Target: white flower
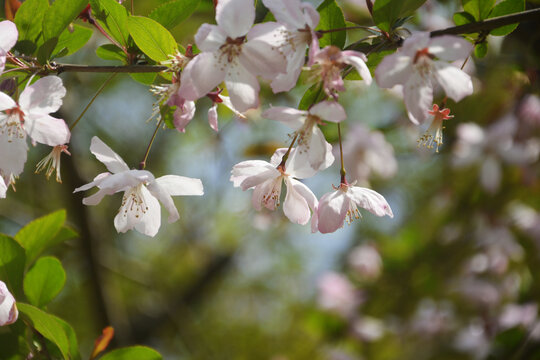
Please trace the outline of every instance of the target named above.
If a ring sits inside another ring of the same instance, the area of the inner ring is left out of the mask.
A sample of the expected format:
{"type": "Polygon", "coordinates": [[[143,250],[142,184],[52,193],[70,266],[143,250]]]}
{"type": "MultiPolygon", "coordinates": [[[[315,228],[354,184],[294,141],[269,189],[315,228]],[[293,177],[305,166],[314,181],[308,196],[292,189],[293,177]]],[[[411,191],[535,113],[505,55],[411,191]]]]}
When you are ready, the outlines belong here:
{"type": "Polygon", "coordinates": [[[295,86],[305,61],[306,48],[311,44],[310,57],[318,48],[318,40],[314,30],[319,22],[320,16],[314,7],[308,3],[301,3],[300,0],[263,0],[264,5],[273,13],[277,21],[286,27],[280,31],[281,37],[278,37],[277,45],[287,58],[287,72],[284,74],[278,74],[273,80],[271,84],[272,89],[275,93],[283,91],[288,91],[295,86]]]}
{"type": "Polygon", "coordinates": [[[0,176],[0,198],[6,198],[6,195],[8,184],[7,184],[2,176],[0,176]]]}
{"type": "Polygon", "coordinates": [[[246,119],[246,116],[234,108],[229,97],[220,94],[220,91],[213,93],[206,94],[213,101],[213,105],[209,108],[208,113],[208,118],[209,124],[212,129],[217,132],[218,130],[218,115],[217,108],[218,104],[222,104],[234,113],[236,117],[242,119],[246,119]]]}
{"type": "MultiPolygon", "coordinates": [[[[291,222],[304,225],[310,220],[311,214],[316,212],[318,202],[315,196],[308,187],[294,178],[302,179],[312,176],[317,172],[313,168],[304,162],[295,161],[296,152],[293,148],[284,165],[282,159],[288,149],[278,149],[271,158],[271,162],[256,160],[245,161],[237,164],[233,167],[230,180],[234,183],[234,187],[241,187],[243,191],[253,188],[252,203],[253,207],[259,211],[263,206],[270,210],[275,210],[280,203],[282,183],[285,182],[287,189],[283,210],[291,222]]],[[[329,150],[326,161],[321,165],[321,169],[330,166],[334,159],[329,150]]],[[[317,218],[313,216],[311,228],[314,233],[317,229],[317,218]]]]}
{"type": "Polygon", "coordinates": [[[0,74],[3,72],[5,67],[7,54],[12,47],[16,44],[18,36],[18,32],[16,27],[14,23],[8,20],[0,22],[0,74]]]}
{"type": "Polygon", "coordinates": [[[18,316],[18,312],[15,299],[8,289],[5,283],[0,280],[0,326],[8,325],[13,323],[17,320],[18,316]]]}
{"type": "Polygon", "coordinates": [[[22,171],[27,158],[27,150],[26,135],[30,136],[33,141],[52,146],[62,145],[68,143],[70,138],[70,132],[64,120],[52,117],[48,114],[55,112],[60,108],[66,91],[60,78],[56,76],[48,76],[40,79],[25,89],[21,94],[17,103],[7,95],[0,92],[0,130],[0,172],[5,176],[18,176],[22,171]]]}
{"type": "Polygon", "coordinates": [[[75,189],[74,192],[87,190],[95,186],[99,189],[96,193],[83,199],[83,205],[97,205],[105,195],[111,195],[118,192],[124,192],[122,204],[114,220],[115,227],[118,232],[124,232],[134,229],[148,236],[155,236],[159,229],[161,222],[161,211],[159,201],[163,204],[169,213],[168,222],[172,223],[180,218],[171,196],[190,195],[203,195],[203,188],[201,180],[174,175],[167,175],[156,179],[148,170],[130,170],[124,160],[98,138],[94,136],[92,140],[90,150],[107,168],[111,172],[101,173],[90,183],[75,189]]]}
{"type": "Polygon", "coordinates": [[[188,100],[195,100],[204,96],[218,85],[224,81],[233,105],[238,111],[243,112],[249,109],[258,107],[259,101],[258,95],[260,87],[256,76],[260,75],[265,78],[272,79],[279,73],[285,72],[287,64],[285,56],[272,44],[274,35],[284,27],[277,23],[268,22],[257,25],[251,28],[255,19],[255,11],[253,0],[220,0],[216,7],[216,19],[217,25],[203,24],[195,36],[195,41],[201,53],[188,63],[181,76],[180,96],[188,100]]]}
{"type": "Polygon", "coordinates": [[[446,120],[451,119],[455,116],[450,115],[450,109],[446,108],[440,110],[438,104],[433,104],[433,110],[427,113],[433,116],[432,122],[430,126],[422,137],[417,141],[418,147],[422,146],[426,147],[430,149],[435,148],[436,152],[439,152],[439,146],[443,144],[443,128],[444,130],[443,121],[446,120]]]}
{"type": "Polygon", "coordinates": [[[60,160],[62,152],[67,154],[71,156],[70,152],[67,149],[67,145],[59,145],[54,147],[50,154],[41,160],[37,165],[35,173],[38,173],[46,169],[45,174],[48,180],[50,176],[56,170],[56,182],[62,183],[61,179],[60,168],[60,160]]]}
{"type": "Polygon", "coordinates": [[[363,208],[380,217],[387,215],[392,218],[393,214],[389,205],[383,196],[371,189],[353,186],[356,183],[348,184],[342,182],[338,188],[334,187],[335,191],[325,194],[320,200],[317,212],[318,220],[318,230],[322,233],[330,233],[335,231],[343,226],[346,219],[349,224],[355,219],[358,219],[361,215],[357,207],[363,208]]]}
{"type": "Polygon", "coordinates": [[[416,124],[424,122],[428,117],[428,112],[431,108],[433,103],[433,84],[439,84],[444,90],[447,96],[457,102],[473,92],[472,82],[470,76],[447,62],[461,59],[466,60],[473,48],[472,44],[461,38],[448,35],[432,38],[428,32],[419,32],[406,39],[402,48],[395,53],[384,58],[375,70],[377,83],[384,88],[391,88],[398,84],[402,84],[405,104],[410,120],[416,124]]]}
{"type": "MultiPolygon", "coordinates": [[[[262,116],[266,118],[279,121],[296,130],[293,136],[297,136],[297,146],[296,148],[297,156],[305,158],[314,169],[319,169],[326,159],[326,152],[332,148],[326,141],[324,135],[318,126],[323,124],[322,120],[338,123],[346,119],[346,115],[345,111],[341,105],[335,101],[323,101],[313,106],[307,111],[298,110],[293,108],[285,107],[273,107],[265,111],[262,116]]],[[[303,159],[298,160],[303,162],[303,159]]]]}

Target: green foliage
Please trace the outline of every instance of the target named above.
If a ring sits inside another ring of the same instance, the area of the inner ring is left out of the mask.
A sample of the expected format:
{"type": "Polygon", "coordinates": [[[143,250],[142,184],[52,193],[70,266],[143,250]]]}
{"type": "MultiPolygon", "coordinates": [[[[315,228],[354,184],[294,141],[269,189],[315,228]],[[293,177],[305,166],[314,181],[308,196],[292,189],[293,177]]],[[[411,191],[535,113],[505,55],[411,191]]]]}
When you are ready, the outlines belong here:
{"type": "Polygon", "coordinates": [[[161,360],[162,356],[156,351],[150,348],[143,346],[133,346],[114,350],[106,354],[99,359],[104,360],[129,360],[133,359],[142,360],[161,360]]]}
{"type": "Polygon", "coordinates": [[[42,252],[48,248],[57,244],[58,238],[56,237],[59,233],[66,219],[66,214],[65,210],[60,210],[37,219],[31,222],[24,227],[15,235],[15,239],[21,244],[26,251],[26,264],[27,266],[31,265],[42,252]]]}
{"type": "Polygon", "coordinates": [[[136,81],[140,83],[145,85],[149,85],[153,84],[158,74],[154,73],[130,73],[130,77],[136,81]]]}
{"type": "Polygon", "coordinates": [[[73,30],[71,31],[68,29],[64,30],[60,36],[57,44],[53,52],[53,57],[57,57],[66,56],[70,55],[76,52],[84,46],[92,36],[93,32],[91,29],[81,26],[77,25],[73,25],[73,30]]]}
{"type": "Polygon", "coordinates": [[[151,59],[158,62],[168,60],[170,55],[172,55],[176,53],[178,49],[176,42],[170,32],[160,24],[154,20],[145,17],[137,16],[130,16],[128,20],[128,26],[129,32],[139,49],[151,59]]]}
{"type": "MultiPolygon", "coordinates": [[[[325,0],[317,9],[320,15],[320,20],[317,30],[325,30],[341,28],[346,26],[345,18],[341,9],[338,5],[335,0],[325,0]]],[[[328,45],[333,45],[343,49],[346,41],[346,31],[338,31],[336,32],[326,33],[320,40],[320,46],[324,47],[328,45]]]]}
{"type": "Polygon", "coordinates": [[[104,44],[106,45],[99,46],[96,50],[96,55],[101,58],[105,60],[116,60],[120,61],[126,65],[128,61],[125,53],[119,48],[113,44],[104,44]]]}
{"type": "Polygon", "coordinates": [[[423,4],[427,0],[378,0],[374,2],[373,11],[373,19],[376,25],[382,30],[390,32],[393,26],[399,18],[404,18],[413,14],[413,12],[423,4]]]}
{"type": "Polygon", "coordinates": [[[155,20],[168,29],[172,29],[183,21],[190,17],[195,11],[199,5],[200,0],[176,0],[163,4],[156,8],[149,14],[149,18],[155,20]]]}
{"type": "Polygon", "coordinates": [[[477,58],[483,58],[487,54],[488,48],[488,43],[484,41],[480,43],[475,46],[474,53],[477,58]]]}
{"type": "Polygon", "coordinates": [[[49,6],[48,0],[26,0],[21,6],[17,12],[14,21],[17,27],[19,34],[17,47],[16,48],[23,53],[28,54],[32,54],[37,49],[36,44],[42,31],[42,25],[44,16],[49,6]]]}
{"type": "Polygon", "coordinates": [[[23,248],[12,238],[4,234],[0,234],[0,279],[5,282],[7,286],[16,296],[22,293],[22,282],[25,263],[25,253],[23,248]]]}
{"type": "Polygon", "coordinates": [[[489,14],[495,3],[495,0],[462,0],[463,7],[465,11],[472,15],[477,21],[481,21],[487,18],[489,14]]]}
{"type": "Polygon", "coordinates": [[[120,44],[125,47],[127,47],[129,35],[127,25],[129,15],[125,7],[114,0],[90,0],[92,11],[92,13],[108,34],[120,44]]]}
{"type": "Polygon", "coordinates": [[[69,351],[71,355],[71,359],[74,360],[80,360],[81,358],[79,351],[78,341],[74,330],[71,325],[62,319],[56,317],[55,319],[63,328],[67,337],[69,346],[69,351]]]}
{"type": "MultiPolygon", "coordinates": [[[[489,15],[489,19],[490,18],[506,15],[526,10],[525,9],[525,0],[503,0],[495,6],[489,15]]],[[[491,35],[500,36],[504,36],[509,34],[517,28],[518,24],[511,24],[495,29],[490,32],[491,35]]]]}
{"type": "Polygon", "coordinates": [[[312,105],[320,101],[324,98],[325,94],[322,88],[322,83],[317,83],[310,87],[304,94],[299,104],[299,110],[306,110],[312,105]]]}
{"type": "Polygon", "coordinates": [[[66,279],[66,274],[59,260],[53,257],[43,257],[38,259],[34,266],[29,270],[24,279],[24,293],[32,305],[42,308],[58,295],[64,286],[66,279]]]}
{"type": "Polygon", "coordinates": [[[455,24],[459,26],[460,25],[466,25],[464,24],[472,23],[476,21],[474,17],[470,13],[463,11],[464,12],[459,12],[454,14],[453,19],[455,24]]]}
{"type": "Polygon", "coordinates": [[[18,302],[17,306],[21,315],[27,319],[37,331],[47,339],[57,346],[61,353],[63,358],[67,360],[74,358],[72,355],[70,342],[64,328],[64,322],[56,317],[45,312],[31,305],[18,302]]]}

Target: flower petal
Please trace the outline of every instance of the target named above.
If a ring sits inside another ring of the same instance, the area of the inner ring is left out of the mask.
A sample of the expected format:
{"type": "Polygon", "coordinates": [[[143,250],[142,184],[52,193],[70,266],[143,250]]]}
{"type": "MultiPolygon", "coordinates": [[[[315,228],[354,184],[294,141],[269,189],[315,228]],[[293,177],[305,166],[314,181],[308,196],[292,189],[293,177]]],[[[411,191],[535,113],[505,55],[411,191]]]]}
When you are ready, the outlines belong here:
{"type": "Polygon", "coordinates": [[[378,216],[383,216],[387,215],[393,219],[393,214],[391,209],[385,198],[380,194],[373,190],[366,188],[359,187],[353,186],[349,186],[348,190],[347,195],[351,197],[354,202],[359,206],[365,209],[378,216]]]}
{"type": "Polygon", "coordinates": [[[411,57],[405,56],[398,52],[391,55],[386,56],[377,67],[375,71],[375,77],[378,85],[383,88],[391,88],[398,84],[405,84],[411,75],[412,69],[412,61],[411,57]]]}
{"type": "Polygon", "coordinates": [[[241,65],[238,65],[230,67],[225,78],[225,82],[232,104],[238,111],[243,112],[247,111],[248,109],[257,108],[259,105],[259,92],[260,88],[259,83],[256,77],[250,73],[241,65]]]}
{"type": "Polygon", "coordinates": [[[61,79],[57,76],[46,76],[38,80],[33,84],[27,87],[21,94],[19,98],[19,104],[21,108],[26,114],[30,113],[37,114],[49,114],[57,111],[62,104],[62,98],[66,95],[66,90],[61,79]]]}
{"type": "Polygon", "coordinates": [[[144,234],[152,237],[158,232],[161,222],[161,210],[158,200],[147,190],[145,186],[141,186],[139,189],[135,188],[129,189],[124,194],[124,198],[121,206],[114,220],[114,224],[117,231],[123,233],[134,228],[138,231],[144,234]],[[134,206],[131,196],[136,197],[139,206],[134,206]]]}
{"type": "Polygon", "coordinates": [[[24,128],[28,135],[35,141],[46,145],[53,146],[62,145],[68,143],[71,135],[68,127],[64,120],[55,118],[45,114],[28,114],[25,118],[24,128]]]}
{"type": "Polygon", "coordinates": [[[117,154],[108,146],[100,139],[96,136],[94,136],[91,141],[90,151],[95,155],[97,159],[105,165],[109,171],[113,173],[118,173],[130,170],[129,168],[122,158],[117,154]]]}
{"type": "Polygon", "coordinates": [[[0,92],[0,111],[2,111],[16,107],[17,104],[16,103],[11,97],[6,94],[2,92],[0,92]]]}
{"type": "Polygon", "coordinates": [[[217,107],[217,103],[214,103],[213,106],[210,107],[208,111],[208,119],[210,127],[215,131],[218,132],[218,118],[217,107]]]}
{"type": "Polygon", "coordinates": [[[472,80],[468,74],[456,67],[441,61],[434,61],[435,71],[435,77],[437,81],[443,88],[447,96],[457,102],[464,98],[464,97],[473,94],[473,89],[472,80]]]}
{"type": "Polygon", "coordinates": [[[0,198],[6,198],[7,186],[2,176],[0,176],[0,198]]]}
{"type": "Polygon", "coordinates": [[[248,41],[242,46],[242,51],[239,57],[240,63],[251,73],[255,75],[260,75],[266,79],[273,79],[276,75],[287,71],[287,60],[285,56],[279,49],[280,41],[275,40],[281,38],[282,32],[286,31],[285,27],[279,23],[271,22],[264,23],[255,25],[249,32],[247,36],[248,41]]]}
{"type": "Polygon", "coordinates": [[[93,181],[75,189],[73,193],[81,191],[85,191],[95,186],[99,186],[104,179],[112,174],[108,172],[103,172],[105,173],[98,174],[93,180],[93,181]]]}
{"type": "Polygon", "coordinates": [[[175,127],[178,131],[183,133],[185,132],[185,128],[193,118],[196,110],[195,103],[196,102],[192,101],[186,100],[182,105],[178,106],[173,115],[174,119],[173,122],[175,127]]]}
{"type": "Polygon", "coordinates": [[[216,22],[224,31],[228,36],[234,39],[246,35],[254,23],[255,17],[255,9],[253,0],[219,0],[216,9],[216,22]]]}
{"type": "Polygon", "coordinates": [[[294,108],[277,106],[278,107],[272,107],[268,109],[262,113],[262,117],[273,120],[279,121],[287,125],[293,129],[296,130],[303,126],[305,122],[308,111],[299,110],[294,108]]]}
{"type": "Polygon", "coordinates": [[[287,57],[287,72],[278,74],[273,80],[271,84],[272,89],[274,93],[288,91],[293,88],[296,84],[300,75],[303,66],[305,62],[305,46],[297,46],[295,51],[287,57]]]}
{"type": "Polygon", "coordinates": [[[218,53],[202,52],[189,62],[182,72],[181,79],[181,85],[178,94],[188,100],[194,101],[204,96],[222,82],[225,77],[225,74],[229,64],[222,64],[218,53]]]}
{"type": "MultiPolygon", "coordinates": [[[[182,176],[174,175],[166,175],[156,179],[156,183],[172,196],[179,196],[200,195],[204,194],[203,186],[201,180],[196,178],[191,178],[182,176]]],[[[148,187],[150,190],[150,185],[148,187]]]]}
{"type": "Polygon", "coordinates": [[[367,85],[370,85],[372,82],[372,77],[368,67],[365,62],[367,59],[363,53],[354,51],[342,51],[343,59],[344,63],[352,65],[358,72],[367,85]]]}
{"type": "Polygon", "coordinates": [[[429,80],[423,77],[416,71],[410,76],[403,89],[405,105],[407,109],[409,118],[413,123],[418,124],[423,123],[429,116],[428,111],[432,110],[433,94],[432,86],[429,80]]]}
{"type": "Polygon", "coordinates": [[[248,189],[256,186],[266,181],[271,179],[275,179],[281,176],[281,172],[273,168],[265,171],[261,173],[247,177],[241,182],[240,186],[244,191],[248,189]]]}
{"type": "Polygon", "coordinates": [[[324,120],[336,123],[340,122],[346,119],[347,115],[344,108],[336,101],[330,101],[326,100],[318,103],[309,109],[309,113],[315,115],[324,120]]]}
{"type": "Polygon", "coordinates": [[[304,15],[305,22],[311,29],[315,29],[319,23],[320,19],[320,16],[316,9],[314,8],[312,4],[306,2],[301,4],[301,7],[303,11],[304,15]]]}
{"type": "Polygon", "coordinates": [[[15,24],[12,21],[6,20],[0,22],[0,34],[3,34],[0,37],[0,49],[4,50],[4,52],[7,52],[16,44],[18,36],[18,32],[15,24]]]}
{"type": "Polygon", "coordinates": [[[227,36],[228,35],[224,34],[221,28],[215,25],[211,25],[205,23],[200,26],[194,38],[198,48],[204,52],[213,52],[218,51],[221,46],[226,42],[227,36]]]}
{"type": "Polygon", "coordinates": [[[168,219],[168,223],[173,223],[179,219],[179,214],[177,209],[171,196],[167,188],[161,186],[157,181],[155,181],[150,183],[147,187],[151,195],[158,199],[158,200],[167,210],[169,214],[168,219]]]}
{"type": "Polygon", "coordinates": [[[10,139],[5,132],[4,134],[0,134],[0,170],[4,176],[19,176],[23,171],[25,163],[27,159],[27,154],[28,148],[25,135],[24,137],[15,136],[10,139]]]}
{"type": "Polygon", "coordinates": [[[320,199],[317,212],[318,224],[318,228],[321,233],[331,233],[342,227],[348,210],[350,200],[341,189],[333,192],[327,193],[320,199]]]}
{"type": "Polygon", "coordinates": [[[17,320],[18,316],[18,311],[16,305],[16,301],[12,294],[9,291],[5,283],[0,280],[0,326],[8,325],[13,323],[17,320]]]}
{"type": "Polygon", "coordinates": [[[405,55],[412,58],[416,55],[417,51],[421,50],[425,48],[429,45],[431,39],[429,32],[416,32],[404,41],[403,45],[400,51],[405,55]]]}
{"type": "Polygon", "coordinates": [[[259,174],[275,167],[266,161],[258,160],[249,160],[247,161],[241,162],[233,166],[231,173],[230,181],[232,181],[235,187],[239,187],[240,185],[247,177],[259,174]]]}
{"type": "Polygon", "coordinates": [[[431,38],[429,43],[428,50],[431,55],[433,55],[442,60],[449,61],[453,61],[462,59],[466,59],[470,54],[474,47],[470,42],[462,38],[456,36],[446,35],[431,38]]]}
{"type": "Polygon", "coordinates": [[[285,183],[287,187],[287,192],[284,203],[283,209],[284,213],[291,222],[303,225],[307,224],[311,216],[310,208],[307,201],[295,188],[289,177],[285,177],[285,183]]]}
{"type": "Polygon", "coordinates": [[[316,213],[318,206],[318,201],[316,197],[310,189],[304,184],[294,179],[290,179],[290,181],[295,190],[307,201],[308,205],[312,212],[311,221],[311,229],[313,233],[318,232],[318,218],[316,213]]]}

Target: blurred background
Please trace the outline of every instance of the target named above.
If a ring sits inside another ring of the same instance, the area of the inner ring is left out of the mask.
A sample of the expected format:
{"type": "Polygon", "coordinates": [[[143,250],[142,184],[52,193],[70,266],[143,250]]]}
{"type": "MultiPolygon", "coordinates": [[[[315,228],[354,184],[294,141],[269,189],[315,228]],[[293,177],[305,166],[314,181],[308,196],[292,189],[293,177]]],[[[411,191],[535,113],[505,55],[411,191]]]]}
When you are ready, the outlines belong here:
{"type": "MultiPolygon", "coordinates": [[[[196,116],[183,134],[173,130],[159,131],[146,167],[157,177],[170,173],[203,179],[205,197],[175,197],[181,219],[172,225],[165,222],[154,239],[133,231],[119,235],[112,224],[121,202],[120,193],[106,198],[97,207],[84,207],[80,200],[93,192],[72,194],[73,189],[89,182],[106,168],[89,152],[90,139],[96,134],[134,168],[138,167],[156,124],[150,117],[155,99],[146,86],[125,75],[118,75],[105,89],[72,133],[71,157],[62,156],[62,184],[33,173],[35,164],[51,150],[41,145],[31,147],[25,169],[16,186],[0,204],[0,232],[12,234],[30,220],[65,207],[69,224],[82,235],[55,251],[67,271],[66,288],[48,309],[69,322],[76,329],[83,354],[91,352],[94,340],[108,324],[115,328],[114,347],[141,343],[156,348],[167,359],[321,359],[344,360],[377,359],[540,359],[540,320],[537,313],[540,300],[540,161],[540,104],[538,80],[540,65],[540,23],[529,21],[505,38],[490,36],[487,56],[470,60],[464,69],[474,77],[474,94],[455,105],[450,99],[447,104],[455,118],[445,122],[444,143],[438,151],[417,147],[417,140],[426,130],[409,122],[397,88],[389,92],[356,80],[345,83],[348,91],[339,98],[347,111],[344,148],[348,179],[384,194],[396,217],[380,219],[363,210],[364,217],[330,235],[311,234],[309,228],[289,223],[282,210],[255,212],[250,203],[251,191],[243,192],[229,183],[230,169],[238,162],[255,158],[267,160],[277,147],[288,147],[290,129],[259,116],[270,104],[296,107],[309,84],[301,84],[290,93],[273,95],[267,83],[261,87],[261,109],[247,113],[247,120],[238,119],[228,110],[220,107],[218,134],[207,125],[208,98],[198,101],[196,116]]],[[[68,91],[59,116],[72,124],[109,74],[65,73],[61,76],[68,91]]],[[[432,30],[452,26],[452,14],[460,9],[460,1],[428,1],[405,27],[411,30],[432,30]]],[[[172,31],[179,44],[188,45],[202,22],[214,23],[212,1],[202,0],[197,13],[172,31]]],[[[98,58],[94,49],[108,41],[96,32],[83,51],[57,62],[102,65],[116,63],[98,58]]],[[[319,198],[340,181],[338,163],[305,182],[319,198]]],[[[364,0],[341,0],[347,21],[372,26],[364,0]]],[[[146,15],[164,0],[135,1],[135,13],[146,15]]],[[[338,130],[331,124],[323,128],[328,140],[335,144],[338,130]]],[[[358,30],[349,32],[349,44],[367,35],[358,30]]],[[[538,7],[539,1],[527,2],[527,8],[538,7]]]]}

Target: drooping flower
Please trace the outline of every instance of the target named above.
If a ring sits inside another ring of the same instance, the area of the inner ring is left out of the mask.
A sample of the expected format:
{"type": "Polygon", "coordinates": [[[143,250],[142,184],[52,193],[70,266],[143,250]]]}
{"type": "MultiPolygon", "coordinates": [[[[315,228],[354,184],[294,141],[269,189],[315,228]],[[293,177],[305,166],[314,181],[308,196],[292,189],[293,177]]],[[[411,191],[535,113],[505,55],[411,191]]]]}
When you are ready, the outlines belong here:
{"type": "Polygon", "coordinates": [[[328,46],[317,51],[313,56],[310,64],[314,73],[314,77],[323,81],[323,88],[327,95],[337,98],[339,92],[345,91],[344,82],[342,76],[342,70],[349,65],[353,66],[358,72],[367,85],[370,85],[372,81],[372,76],[366,64],[367,58],[363,53],[351,50],[342,51],[338,48],[334,46],[328,46]]]}
{"type": "Polygon", "coordinates": [[[454,116],[450,115],[450,109],[446,108],[441,110],[437,104],[433,104],[433,110],[428,112],[428,113],[434,117],[430,126],[424,134],[418,141],[418,147],[423,146],[431,149],[435,148],[436,152],[439,152],[439,146],[443,144],[443,121],[453,118],[454,116]]]}
{"type": "Polygon", "coordinates": [[[380,217],[387,215],[392,218],[393,214],[389,205],[383,196],[371,189],[354,186],[355,183],[349,184],[342,181],[339,187],[334,187],[335,191],[325,194],[320,200],[317,212],[318,220],[318,230],[322,233],[331,233],[343,226],[345,219],[350,224],[354,219],[358,219],[361,215],[357,207],[363,208],[380,217]]]}
{"type": "Polygon", "coordinates": [[[205,96],[224,80],[233,106],[242,113],[251,108],[256,108],[259,103],[258,93],[260,89],[257,76],[269,79],[274,78],[277,74],[285,72],[287,67],[286,58],[273,43],[273,38],[284,26],[277,23],[267,22],[252,27],[255,17],[255,8],[252,0],[220,0],[216,7],[216,19],[217,25],[203,24],[195,36],[195,41],[201,52],[192,60],[188,64],[182,73],[179,95],[188,100],[192,101],[205,96]]]}
{"type": "Polygon", "coordinates": [[[67,150],[68,146],[66,145],[59,145],[54,147],[50,154],[48,155],[39,162],[36,167],[36,173],[42,172],[40,171],[45,170],[45,175],[48,180],[54,170],[56,173],[56,182],[62,183],[61,179],[60,166],[60,161],[61,153],[65,153],[71,156],[70,152],[67,150]]]}
{"type": "Polygon", "coordinates": [[[33,84],[29,86],[21,93],[18,103],[5,94],[0,92],[0,154],[0,172],[7,177],[16,177],[22,172],[27,156],[27,148],[26,138],[27,134],[35,142],[51,146],[63,145],[69,142],[70,132],[64,120],[55,118],[48,115],[59,109],[66,91],[60,78],[56,76],[48,76],[38,80],[33,84]]]}
{"type": "Polygon", "coordinates": [[[341,105],[335,101],[323,101],[313,106],[307,111],[298,110],[294,108],[284,107],[273,107],[265,111],[262,116],[266,118],[279,121],[289,126],[295,131],[292,137],[297,136],[297,144],[296,151],[298,157],[302,157],[307,160],[313,169],[319,169],[325,160],[327,155],[326,152],[331,149],[318,125],[323,125],[322,120],[338,123],[344,120],[347,116],[345,111],[341,105]]]}
{"type": "Polygon", "coordinates": [[[0,280],[0,326],[12,324],[17,320],[18,316],[18,310],[16,306],[16,302],[14,297],[9,291],[5,283],[0,280]]]}
{"type": "Polygon", "coordinates": [[[0,74],[3,72],[5,67],[7,54],[12,47],[16,44],[18,36],[18,32],[15,24],[9,20],[5,20],[0,22],[0,34],[2,34],[0,37],[0,74]]]}
{"type": "Polygon", "coordinates": [[[155,236],[160,228],[161,220],[161,210],[158,202],[163,203],[169,214],[168,220],[170,224],[180,218],[171,196],[203,195],[203,187],[200,179],[189,178],[175,175],[167,175],[156,179],[148,170],[130,170],[125,161],[95,135],[92,139],[90,150],[107,168],[110,172],[100,173],[93,181],[74,190],[74,192],[84,191],[96,186],[99,190],[94,194],[83,199],[83,205],[97,205],[105,195],[111,195],[118,192],[124,192],[121,206],[114,220],[116,230],[123,233],[129,230],[134,229],[148,236],[155,236]]]}
{"type": "MultiPolygon", "coordinates": [[[[317,172],[308,163],[295,161],[296,149],[292,150],[284,165],[282,159],[288,149],[277,149],[269,162],[258,160],[250,160],[238,163],[232,169],[230,179],[236,187],[241,187],[243,191],[253,188],[252,203],[253,207],[259,211],[264,207],[273,211],[280,205],[282,183],[285,182],[287,189],[283,210],[291,222],[305,225],[310,220],[312,212],[315,214],[318,202],[315,196],[308,187],[296,179],[301,179],[313,176],[317,172]]],[[[321,166],[320,170],[331,165],[334,159],[330,151],[328,151],[326,160],[321,166]]],[[[313,215],[311,226],[313,232],[317,231],[317,218],[313,215]]]]}
{"type": "Polygon", "coordinates": [[[466,96],[470,95],[473,91],[472,81],[469,75],[458,68],[448,63],[449,61],[464,60],[468,57],[473,48],[472,44],[459,37],[447,35],[431,38],[428,32],[419,32],[406,39],[401,49],[395,53],[384,58],[375,70],[376,80],[379,85],[384,88],[390,88],[398,84],[403,84],[404,99],[409,118],[415,124],[423,123],[428,117],[433,103],[433,92],[434,84],[439,84],[444,90],[447,96],[457,102],[466,96]]]}
{"type": "Polygon", "coordinates": [[[305,61],[306,48],[310,45],[310,58],[319,49],[317,36],[314,30],[319,22],[320,16],[314,7],[308,3],[301,3],[300,0],[263,0],[264,5],[273,13],[277,21],[286,27],[279,33],[281,37],[277,37],[277,44],[287,59],[287,72],[284,74],[278,74],[272,81],[271,86],[274,93],[288,91],[295,86],[305,61]]]}

